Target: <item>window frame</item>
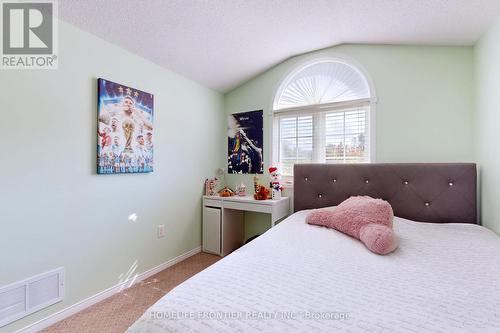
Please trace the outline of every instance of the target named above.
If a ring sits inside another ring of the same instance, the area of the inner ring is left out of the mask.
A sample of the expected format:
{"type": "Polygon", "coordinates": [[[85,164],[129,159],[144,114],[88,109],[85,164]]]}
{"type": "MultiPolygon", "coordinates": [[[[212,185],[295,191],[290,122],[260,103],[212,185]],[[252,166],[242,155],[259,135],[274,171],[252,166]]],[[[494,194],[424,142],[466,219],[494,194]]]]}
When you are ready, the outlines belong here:
{"type": "MultiPolygon", "coordinates": [[[[377,98],[373,82],[365,69],[356,61],[345,56],[335,55],[337,56],[313,56],[300,63],[292,70],[280,81],[274,94],[272,107],[269,113],[271,127],[270,128],[272,143],[271,157],[272,165],[279,165],[280,161],[280,144],[279,117],[276,116],[280,114],[303,114],[307,113],[312,114],[328,111],[336,112],[334,111],[342,112],[348,109],[364,106],[368,106],[367,118],[367,135],[369,139],[369,159],[367,163],[374,163],[376,160],[376,138],[375,134],[376,122],[376,110],[377,98]],[[319,104],[277,109],[278,102],[284,90],[296,74],[308,67],[322,62],[339,62],[350,67],[357,72],[364,78],[369,90],[370,97],[366,98],[347,101],[319,104]]],[[[293,187],[293,176],[283,176],[283,181],[287,187],[293,187]]]]}

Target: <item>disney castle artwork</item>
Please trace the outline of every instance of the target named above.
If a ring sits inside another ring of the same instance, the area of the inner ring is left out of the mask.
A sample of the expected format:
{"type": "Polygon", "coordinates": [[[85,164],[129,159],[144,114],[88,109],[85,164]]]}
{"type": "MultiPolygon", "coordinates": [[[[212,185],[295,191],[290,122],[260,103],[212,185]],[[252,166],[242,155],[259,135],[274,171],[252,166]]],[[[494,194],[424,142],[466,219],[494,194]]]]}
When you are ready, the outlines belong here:
{"type": "Polygon", "coordinates": [[[97,132],[98,137],[97,152],[97,174],[148,173],[153,171],[153,139],[154,129],[153,125],[154,105],[154,95],[103,79],[98,78],[98,120],[97,132]]]}

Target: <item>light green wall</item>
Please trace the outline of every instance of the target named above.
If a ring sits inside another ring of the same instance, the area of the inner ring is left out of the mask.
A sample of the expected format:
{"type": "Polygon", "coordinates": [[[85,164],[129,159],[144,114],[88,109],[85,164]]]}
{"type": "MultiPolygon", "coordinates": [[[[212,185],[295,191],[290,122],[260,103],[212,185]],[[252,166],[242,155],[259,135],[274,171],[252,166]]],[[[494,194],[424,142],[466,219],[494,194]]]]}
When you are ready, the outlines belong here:
{"type": "MultiPolygon", "coordinates": [[[[201,198],[204,178],[213,176],[215,168],[225,164],[225,114],[260,109],[265,110],[265,167],[270,163],[269,113],[279,81],[303,60],[315,55],[346,55],[361,64],[373,79],[378,99],[376,114],[376,162],[473,161],[473,99],[473,51],[467,47],[425,47],[344,45],[293,58],[265,72],[223,96],[72,26],[60,22],[60,66],[56,71],[4,71],[0,72],[1,106],[0,137],[3,143],[0,200],[1,204],[0,261],[2,265],[0,286],[63,265],[67,269],[66,300],[1,329],[0,333],[15,330],[118,283],[120,277],[137,261],[139,273],[200,245],[201,198]],[[155,93],[155,174],[95,176],[96,77],[102,77],[155,93]],[[156,225],[166,224],[166,238],[156,239],[156,225]],[[137,223],[130,223],[127,218],[132,212],[139,216],[137,223]]],[[[478,126],[495,135],[493,128],[494,87],[498,87],[498,48],[491,40],[500,34],[498,26],[476,48],[478,76],[488,92],[478,100],[483,121],[478,121],[478,126]],[[486,72],[491,63],[495,64],[496,71],[486,72]]],[[[248,213],[246,236],[263,232],[271,222],[259,214],[248,213]]],[[[484,187],[485,217],[497,213],[485,198],[493,198],[494,186],[484,187]]],[[[483,163],[483,173],[495,180],[495,174],[489,175],[500,160],[490,157],[489,163],[483,163]]],[[[253,177],[227,176],[231,188],[243,178],[249,186],[253,177]]],[[[483,143],[489,144],[488,135],[479,136],[483,143]]],[[[486,157],[489,149],[483,149],[481,157],[486,157]]],[[[261,182],[268,183],[264,175],[261,182]]]]}
{"type": "Polygon", "coordinates": [[[2,328],[0,332],[11,332],[116,284],[135,262],[139,265],[134,273],[140,273],[201,245],[201,201],[204,179],[214,175],[224,149],[224,133],[223,96],[196,83],[61,21],[59,27],[60,62],[57,70],[0,71],[0,140],[2,144],[0,163],[0,286],[61,266],[66,267],[66,298],[63,302],[2,328]],[[99,76],[155,94],[155,173],[140,175],[95,175],[96,125],[96,80],[99,76]],[[158,224],[165,224],[167,237],[157,240],[156,229],[158,224]],[[136,223],[129,222],[127,217],[134,212],[139,216],[136,223]]]}
{"type": "MultiPolygon", "coordinates": [[[[272,68],[225,95],[225,109],[228,114],[263,108],[266,116],[270,111],[276,91],[281,80],[301,62],[315,56],[344,56],[360,64],[370,76],[374,84],[378,100],[376,108],[376,162],[436,162],[473,161],[473,51],[471,47],[438,47],[375,45],[343,45],[292,58],[272,68]]],[[[266,229],[269,223],[266,217],[256,214],[247,214],[246,236],[261,232],[266,229]]],[[[264,139],[265,167],[269,166],[271,157],[270,123],[269,116],[264,117],[264,139]]],[[[234,186],[242,177],[230,174],[227,179],[230,186],[234,186]]],[[[252,182],[251,177],[243,177],[248,184],[252,182]]],[[[289,190],[285,195],[291,195],[289,190]]]]}
{"type": "Polygon", "coordinates": [[[494,26],[484,35],[474,48],[476,95],[476,139],[476,155],[480,168],[480,176],[481,221],[485,225],[500,234],[500,206],[498,202],[500,195],[500,158],[499,149],[500,133],[499,128],[500,118],[500,21],[499,19],[494,26]]]}

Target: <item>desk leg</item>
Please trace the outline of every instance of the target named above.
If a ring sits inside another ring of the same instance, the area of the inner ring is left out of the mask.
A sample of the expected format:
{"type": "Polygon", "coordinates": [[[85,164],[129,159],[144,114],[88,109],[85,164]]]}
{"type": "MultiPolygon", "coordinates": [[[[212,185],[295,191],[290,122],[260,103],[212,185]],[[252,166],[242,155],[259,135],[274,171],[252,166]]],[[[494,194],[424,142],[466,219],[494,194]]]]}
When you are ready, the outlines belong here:
{"type": "Polygon", "coordinates": [[[281,203],[280,204],[273,207],[271,215],[271,228],[275,226],[276,222],[277,222],[287,216],[289,212],[289,208],[288,201],[281,203]]]}
{"type": "Polygon", "coordinates": [[[244,233],[244,211],[229,209],[224,208],[222,212],[222,235],[221,239],[222,243],[222,256],[225,256],[243,245],[244,233]]]}

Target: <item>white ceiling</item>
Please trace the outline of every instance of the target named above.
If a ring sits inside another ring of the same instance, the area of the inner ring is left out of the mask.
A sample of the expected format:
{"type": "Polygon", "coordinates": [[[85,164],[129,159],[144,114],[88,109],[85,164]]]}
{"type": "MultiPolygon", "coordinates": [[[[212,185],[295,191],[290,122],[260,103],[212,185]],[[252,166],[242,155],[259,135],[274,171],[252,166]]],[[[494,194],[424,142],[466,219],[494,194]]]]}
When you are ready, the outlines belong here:
{"type": "Polygon", "coordinates": [[[500,0],[149,0],[145,1],[135,0],[60,0],[59,14],[62,19],[167,68],[221,92],[226,92],[291,56],[343,43],[423,44],[434,45],[473,45],[500,13],[500,0]]]}

